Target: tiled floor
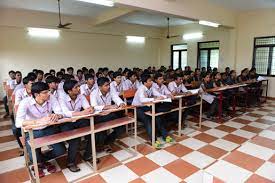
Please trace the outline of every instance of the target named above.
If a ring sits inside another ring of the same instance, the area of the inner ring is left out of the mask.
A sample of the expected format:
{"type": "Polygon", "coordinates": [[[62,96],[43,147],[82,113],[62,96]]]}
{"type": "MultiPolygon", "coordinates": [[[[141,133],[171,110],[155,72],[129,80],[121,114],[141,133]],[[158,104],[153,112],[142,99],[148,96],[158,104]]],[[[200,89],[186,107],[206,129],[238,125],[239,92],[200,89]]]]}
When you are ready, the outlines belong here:
{"type": "MultiPolygon", "coordinates": [[[[196,130],[188,128],[182,131],[186,134],[176,140],[178,142],[172,145],[168,145],[163,149],[157,151],[145,143],[144,133],[140,133],[138,142],[128,137],[123,138],[117,143],[131,149],[134,145],[137,145],[138,152],[137,156],[125,162],[121,163],[120,161],[130,157],[132,155],[118,146],[114,145],[115,152],[111,154],[101,153],[99,155],[101,161],[98,166],[101,169],[111,165],[113,168],[97,173],[79,158],[79,166],[82,170],[77,173],[70,172],[66,167],[66,156],[53,161],[61,171],[48,175],[40,180],[43,182],[68,182],[73,181],[82,176],[93,174],[93,175],[81,181],[86,183],[91,182],[99,183],[104,182],[120,183],[127,182],[148,182],[159,183],[163,182],[210,183],[232,182],[233,183],[243,182],[250,183],[262,183],[275,182],[275,101],[269,101],[261,106],[263,107],[249,109],[249,111],[222,124],[210,121],[204,121],[201,130],[196,130]]],[[[10,120],[0,119],[0,183],[10,182],[29,182],[27,171],[24,167],[24,161],[23,157],[18,157],[18,147],[11,131],[11,125],[10,120]]],[[[197,120],[193,117],[189,117],[190,124],[195,125],[197,120]]],[[[4,115],[3,106],[0,110],[0,114],[4,115]]]]}

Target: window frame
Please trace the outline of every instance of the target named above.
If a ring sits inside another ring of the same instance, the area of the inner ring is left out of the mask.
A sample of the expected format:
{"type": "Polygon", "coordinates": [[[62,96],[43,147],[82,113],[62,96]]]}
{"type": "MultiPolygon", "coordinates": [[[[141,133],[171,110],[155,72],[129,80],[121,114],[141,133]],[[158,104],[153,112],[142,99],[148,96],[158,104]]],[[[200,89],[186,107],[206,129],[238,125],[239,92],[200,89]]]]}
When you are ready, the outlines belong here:
{"type": "Polygon", "coordinates": [[[275,44],[256,45],[256,41],[257,39],[266,38],[275,38],[275,34],[274,36],[268,36],[254,37],[253,51],[252,66],[253,67],[255,66],[256,58],[256,49],[259,48],[267,48],[268,46],[269,50],[268,63],[267,69],[267,73],[265,74],[258,74],[262,76],[275,77],[275,75],[271,75],[272,60],[273,52],[273,48],[275,48],[275,44]]]}
{"type": "MultiPolygon", "coordinates": [[[[174,59],[173,61],[174,54],[172,53],[176,52],[179,52],[179,68],[184,69],[182,68],[181,67],[182,60],[181,56],[182,56],[181,52],[186,51],[188,55],[188,44],[186,43],[182,43],[178,44],[174,44],[170,45],[171,60],[170,63],[173,69],[174,69],[173,66],[174,59]],[[173,50],[173,46],[177,46],[178,45],[186,45],[187,47],[187,49],[175,50],[173,50]]],[[[187,57],[188,59],[188,56],[187,57]]]]}
{"type": "Polygon", "coordinates": [[[200,63],[200,55],[201,57],[200,52],[202,50],[207,50],[207,67],[205,68],[210,67],[210,62],[211,50],[219,50],[220,46],[219,47],[205,48],[200,48],[200,44],[202,43],[206,43],[219,42],[220,45],[220,41],[219,40],[215,40],[213,41],[208,41],[198,42],[197,45],[197,68],[201,68],[200,63]]]}

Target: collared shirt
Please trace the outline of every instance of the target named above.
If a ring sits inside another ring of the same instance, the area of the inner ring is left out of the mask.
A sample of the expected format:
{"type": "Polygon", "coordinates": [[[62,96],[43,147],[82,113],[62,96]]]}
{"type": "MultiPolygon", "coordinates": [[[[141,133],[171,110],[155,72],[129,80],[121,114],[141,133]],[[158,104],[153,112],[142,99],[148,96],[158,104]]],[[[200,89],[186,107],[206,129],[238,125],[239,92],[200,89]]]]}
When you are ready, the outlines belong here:
{"type": "Polygon", "coordinates": [[[92,92],[90,96],[90,100],[91,106],[95,108],[95,110],[100,111],[102,111],[104,107],[104,106],[109,105],[111,105],[112,100],[116,105],[120,106],[123,102],[124,103],[121,98],[117,95],[114,95],[110,92],[108,92],[104,97],[103,95],[99,88],[92,92]]]}
{"type": "Polygon", "coordinates": [[[154,90],[153,91],[152,86],[149,90],[146,86],[142,85],[141,85],[136,92],[133,100],[132,105],[136,106],[140,106],[144,104],[142,103],[150,102],[154,100],[153,96],[154,97],[158,97],[161,96],[166,97],[162,95],[156,90],[154,90]]]}
{"type": "Polygon", "coordinates": [[[23,99],[28,97],[32,95],[31,94],[29,95],[26,90],[26,88],[20,88],[22,89],[18,89],[15,93],[15,104],[13,105],[19,105],[19,104],[23,99]]]}
{"type": "Polygon", "coordinates": [[[176,81],[173,81],[168,84],[168,88],[170,91],[171,92],[182,93],[183,91],[183,93],[188,91],[184,85],[185,84],[180,84],[178,87],[177,84],[174,82],[176,81]]]}
{"type": "Polygon", "coordinates": [[[79,78],[76,74],[74,77],[77,82],[81,85],[85,83],[85,81],[84,74],[80,80],[79,78]]]}
{"type": "Polygon", "coordinates": [[[157,83],[153,83],[152,88],[152,89],[157,91],[159,93],[166,96],[169,95],[171,95],[171,93],[168,89],[166,85],[162,84],[160,87],[157,83]]]}
{"type": "MultiPolygon", "coordinates": [[[[54,111],[55,114],[59,114],[62,115],[62,111],[58,102],[51,94],[49,100],[45,102],[42,106],[36,103],[35,99],[33,97],[29,97],[25,98],[20,102],[17,113],[16,118],[16,126],[17,128],[21,128],[22,127],[22,123],[26,120],[35,120],[40,119],[44,117],[49,116],[54,111]]],[[[36,130],[45,128],[46,127],[42,127],[40,128],[36,128],[36,130]]]]}
{"type": "Polygon", "coordinates": [[[15,79],[11,79],[7,80],[7,84],[8,86],[9,84],[10,88],[13,83],[15,79]]]}
{"type": "Polygon", "coordinates": [[[115,82],[117,81],[112,81],[110,84],[110,92],[115,95],[118,95],[118,97],[123,90],[123,86],[122,81],[119,85],[115,82]]]}
{"type": "Polygon", "coordinates": [[[139,81],[137,80],[133,83],[128,79],[124,82],[123,83],[123,88],[124,90],[135,89],[137,90],[139,87],[141,85],[139,81]]]}
{"type": "Polygon", "coordinates": [[[93,88],[90,89],[87,84],[84,84],[80,86],[80,91],[82,95],[89,96],[93,90],[94,90],[98,87],[96,83],[91,87],[93,88]]]}
{"type": "Polygon", "coordinates": [[[62,110],[65,117],[71,117],[73,116],[73,112],[77,112],[81,111],[82,108],[85,109],[89,108],[90,106],[87,100],[84,95],[79,94],[75,100],[74,102],[68,94],[66,94],[61,96],[60,96],[58,100],[60,104],[62,110]]]}
{"type": "MultiPolygon", "coordinates": [[[[16,83],[18,82],[15,80],[11,80],[9,84],[11,89],[14,89],[18,86],[22,87],[20,88],[24,87],[22,80],[20,83],[16,83]]],[[[19,88],[18,87],[18,89],[19,89],[19,88]]]]}
{"type": "Polygon", "coordinates": [[[65,95],[66,95],[66,94],[63,88],[64,82],[65,81],[61,81],[58,85],[57,92],[58,97],[65,95]]]}

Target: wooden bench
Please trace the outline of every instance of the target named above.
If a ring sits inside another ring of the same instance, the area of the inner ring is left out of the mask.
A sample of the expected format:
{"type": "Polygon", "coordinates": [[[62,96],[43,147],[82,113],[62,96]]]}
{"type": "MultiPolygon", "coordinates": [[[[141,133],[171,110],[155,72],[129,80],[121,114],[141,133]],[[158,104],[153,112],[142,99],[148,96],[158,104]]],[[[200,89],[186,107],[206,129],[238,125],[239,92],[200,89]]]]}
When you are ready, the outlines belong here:
{"type": "MultiPolygon", "coordinates": [[[[72,130],[58,133],[53,135],[36,138],[34,138],[33,134],[33,130],[34,126],[30,129],[24,131],[29,134],[29,139],[30,139],[27,143],[30,145],[33,158],[33,162],[35,174],[34,177],[29,167],[29,163],[28,157],[25,157],[27,167],[31,178],[36,182],[40,182],[40,179],[38,175],[38,169],[37,158],[35,153],[35,149],[50,145],[81,137],[88,135],[91,135],[92,154],[93,158],[93,162],[92,166],[88,161],[87,163],[93,168],[95,172],[97,172],[96,153],[95,134],[99,132],[126,125],[133,123],[135,128],[134,133],[134,139],[137,140],[137,133],[136,126],[137,128],[136,118],[137,120],[136,113],[136,108],[133,106],[126,106],[126,107],[104,111],[107,112],[116,112],[124,110],[133,109],[134,111],[134,118],[127,116],[109,121],[102,123],[94,124],[94,117],[101,115],[100,113],[87,115],[79,117],[66,118],[55,124],[61,124],[65,122],[75,121],[79,119],[90,118],[90,126],[72,130]]],[[[26,146],[24,145],[25,156],[27,155],[26,146]]],[[[136,152],[132,151],[132,157],[136,156],[136,152]]],[[[22,133],[22,139],[25,139],[25,133],[22,133]]],[[[136,145],[135,148],[136,151],[136,145]]]]}

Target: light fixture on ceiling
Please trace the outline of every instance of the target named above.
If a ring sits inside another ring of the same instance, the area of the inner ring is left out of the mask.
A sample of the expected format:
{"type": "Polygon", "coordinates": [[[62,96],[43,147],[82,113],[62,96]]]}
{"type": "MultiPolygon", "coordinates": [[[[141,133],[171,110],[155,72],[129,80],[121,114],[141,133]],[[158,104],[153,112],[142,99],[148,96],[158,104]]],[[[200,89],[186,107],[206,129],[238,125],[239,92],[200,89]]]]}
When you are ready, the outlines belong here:
{"type": "Polygon", "coordinates": [[[197,32],[199,33],[191,33],[185,34],[182,36],[184,40],[199,39],[203,37],[203,36],[202,32],[197,32]]]}
{"type": "Polygon", "coordinates": [[[114,2],[111,0],[78,0],[76,1],[80,1],[89,3],[101,5],[106,6],[113,7],[114,6],[114,2]]]}
{"type": "Polygon", "coordinates": [[[213,27],[217,27],[215,28],[219,27],[220,24],[212,22],[201,20],[200,19],[199,24],[213,27]]]}
{"type": "Polygon", "coordinates": [[[58,38],[60,34],[59,31],[59,30],[54,29],[38,28],[28,27],[30,28],[26,28],[28,29],[28,33],[30,36],[37,37],[53,38],[58,38]]]}
{"type": "Polygon", "coordinates": [[[145,41],[145,37],[135,36],[126,36],[126,41],[129,43],[144,43],[145,41]]]}

